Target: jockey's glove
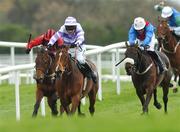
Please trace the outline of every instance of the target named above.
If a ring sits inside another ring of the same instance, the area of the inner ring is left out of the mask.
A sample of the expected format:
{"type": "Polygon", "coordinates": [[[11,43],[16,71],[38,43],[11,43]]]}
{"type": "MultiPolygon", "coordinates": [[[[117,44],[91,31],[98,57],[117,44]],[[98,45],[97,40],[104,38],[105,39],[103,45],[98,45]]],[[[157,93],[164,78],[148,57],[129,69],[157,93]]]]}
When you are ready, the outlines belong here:
{"type": "Polygon", "coordinates": [[[29,54],[31,50],[32,49],[27,48],[25,51],[26,54],[29,54]]]}
{"type": "Polygon", "coordinates": [[[76,46],[80,46],[82,43],[82,41],[78,40],[74,43],[76,46]]]}
{"type": "Polygon", "coordinates": [[[139,46],[144,48],[144,50],[146,50],[150,48],[150,46],[148,45],[141,45],[139,46]]]}
{"type": "Polygon", "coordinates": [[[51,49],[53,46],[53,45],[49,43],[48,42],[47,49],[51,49]]]}

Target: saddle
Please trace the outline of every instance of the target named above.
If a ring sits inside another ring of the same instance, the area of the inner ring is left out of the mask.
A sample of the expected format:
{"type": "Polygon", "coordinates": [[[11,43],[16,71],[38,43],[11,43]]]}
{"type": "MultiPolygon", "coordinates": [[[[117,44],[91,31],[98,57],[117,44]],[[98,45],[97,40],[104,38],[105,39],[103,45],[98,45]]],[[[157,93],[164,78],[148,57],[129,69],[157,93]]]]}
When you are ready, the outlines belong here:
{"type": "Polygon", "coordinates": [[[155,52],[149,51],[148,52],[148,53],[151,57],[156,66],[158,73],[158,74],[162,71],[164,71],[162,70],[166,68],[167,69],[165,62],[163,61],[159,51],[153,51],[155,52]]]}
{"type": "Polygon", "coordinates": [[[79,70],[83,75],[84,77],[86,75],[85,68],[82,64],[79,64],[81,63],[69,54],[72,61],[76,62],[76,64],[79,70]]]}

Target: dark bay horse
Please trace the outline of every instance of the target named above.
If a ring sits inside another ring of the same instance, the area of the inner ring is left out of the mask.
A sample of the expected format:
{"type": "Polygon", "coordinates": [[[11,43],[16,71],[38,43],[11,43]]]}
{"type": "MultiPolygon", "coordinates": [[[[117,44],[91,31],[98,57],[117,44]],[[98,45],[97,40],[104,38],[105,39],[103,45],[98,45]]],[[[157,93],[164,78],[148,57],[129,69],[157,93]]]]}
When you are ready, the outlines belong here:
{"type": "Polygon", "coordinates": [[[82,115],[80,108],[81,103],[80,102],[81,98],[87,95],[89,96],[89,100],[90,104],[89,109],[90,114],[93,115],[95,111],[94,105],[95,105],[97,90],[98,92],[98,77],[97,70],[94,64],[89,61],[89,63],[92,68],[96,74],[97,76],[97,83],[93,83],[93,81],[88,79],[87,82],[87,84],[85,90],[83,90],[84,82],[84,76],[80,71],[76,63],[78,63],[68,54],[69,47],[65,46],[64,46],[59,50],[57,51],[55,59],[55,68],[54,66],[55,72],[59,72],[60,70],[61,75],[59,79],[56,79],[55,87],[56,87],[60,100],[61,106],[60,111],[62,115],[64,109],[67,114],[67,115],[71,115],[75,113],[77,108],[78,108],[78,114],[81,115],[82,115]],[[71,107],[70,109],[70,105],[71,103],[71,107]]]}
{"type": "Polygon", "coordinates": [[[140,100],[141,101],[143,114],[146,113],[148,113],[148,106],[150,102],[152,96],[154,93],[154,104],[157,109],[159,109],[161,108],[161,104],[157,101],[157,91],[156,89],[159,84],[162,87],[163,91],[164,111],[167,112],[167,108],[168,96],[169,86],[171,78],[171,74],[170,65],[168,58],[161,52],[160,51],[160,55],[162,59],[165,63],[167,68],[168,68],[168,71],[165,71],[163,74],[159,75],[156,65],[154,61],[151,57],[147,52],[146,50],[141,50],[139,47],[135,46],[128,46],[126,51],[125,54],[125,58],[127,58],[128,59],[126,63],[125,64],[125,68],[128,75],[131,75],[132,79],[132,81],[136,90],[136,93],[140,100]],[[146,95],[146,97],[143,96],[146,95]]]}
{"type": "Polygon", "coordinates": [[[52,68],[53,68],[53,59],[49,54],[47,50],[44,48],[42,47],[38,50],[37,55],[35,62],[35,65],[36,73],[34,77],[37,83],[36,96],[36,102],[34,106],[34,110],[32,116],[36,116],[38,112],[39,106],[41,101],[44,96],[47,97],[48,104],[51,109],[52,113],[52,115],[56,115],[58,114],[56,102],[57,102],[57,97],[55,87],[55,76],[54,76],[52,68]]]}
{"type": "MultiPolygon", "coordinates": [[[[180,48],[179,44],[180,46],[180,40],[178,43],[176,37],[173,35],[169,28],[167,21],[162,19],[161,21],[159,18],[159,24],[157,28],[157,33],[159,45],[161,47],[161,51],[165,53],[169,59],[170,61],[171,66],[173,69],[175,76],[175,81],[177,80],[177,76],[179,76],[180,77],[180,48]]],[[[180,85],[180,78],[179,79],[179,87],[180,85]]],[[[174,84],[176,84],[175,82],[174,84]]],[[[175,85],[174,87],[176,87],[175,85]]],[[[176,92],[176,89],[175,90],[176,92]]]]}

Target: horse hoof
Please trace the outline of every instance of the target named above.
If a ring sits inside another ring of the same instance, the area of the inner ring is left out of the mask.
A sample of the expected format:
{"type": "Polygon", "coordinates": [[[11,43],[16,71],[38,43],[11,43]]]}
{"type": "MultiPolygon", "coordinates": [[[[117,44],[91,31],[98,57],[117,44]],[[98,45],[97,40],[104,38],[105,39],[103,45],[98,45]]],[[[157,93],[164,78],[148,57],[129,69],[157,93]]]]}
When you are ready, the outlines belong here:
{"type": "Polygon", "coordinates": [[[162,109],[160,108],[162,107],[160,103],[158,103],[156,104],[153,105],[158,109],[162,109]]]}
{"type": "Polygon", "coordinates": [[[85,114],[83,113],[79,113],[78,116],[83,117],[85,117],[85,114]]]}
{"type": "Polygon", "coordinates": [[[38,115],[33,114],[32,117],[33,118],[34,118],[38,115]]]}
{"type": "Polygon", "coordinates": [[[54,112],[56,113],[52,113],[52,116],[56,117],[58,114],[58,112],[54,112]]]}
{"type": "Polygon", "coordinates": [[[177,93],[178,91],[177,87],[176,89],[175,87],[173,90],[173,93],[177,93]]]}

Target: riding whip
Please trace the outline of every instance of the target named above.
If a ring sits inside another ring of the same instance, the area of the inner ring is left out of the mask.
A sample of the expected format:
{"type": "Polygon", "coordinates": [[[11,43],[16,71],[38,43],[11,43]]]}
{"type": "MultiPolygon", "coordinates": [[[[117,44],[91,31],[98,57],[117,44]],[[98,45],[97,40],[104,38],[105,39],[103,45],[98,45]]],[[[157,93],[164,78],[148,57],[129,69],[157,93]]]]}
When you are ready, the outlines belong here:
{"type": "Polygon", "coordinates": [[[118,66],[120,63],[126,59],[126,57],[124,58],[119,62],[114,66],[118,66]]]}

